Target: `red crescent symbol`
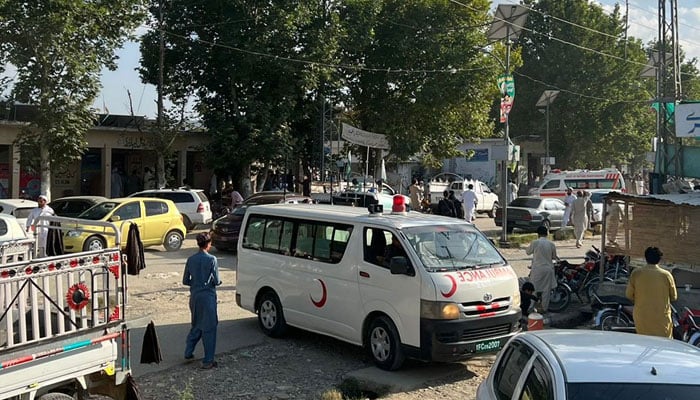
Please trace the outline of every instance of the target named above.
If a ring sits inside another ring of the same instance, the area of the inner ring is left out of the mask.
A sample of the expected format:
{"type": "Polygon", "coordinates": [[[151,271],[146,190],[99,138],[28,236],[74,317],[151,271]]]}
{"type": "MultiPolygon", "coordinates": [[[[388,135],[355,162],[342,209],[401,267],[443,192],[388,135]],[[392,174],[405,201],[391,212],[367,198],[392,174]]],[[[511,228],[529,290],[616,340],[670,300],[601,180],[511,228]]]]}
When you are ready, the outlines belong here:
{"type": "Polygon", "coordinates": [[[448,274],[444,275],[446,276],[451,280],[452,284],[452,286],[450,290],[446,293],[441,291],[441,294],[444,296],[442,297],[448,298],[452,296],[456,291],[457,289],[457,285],[456,281],[454,277],[448,274]]]}
{"type": "Polygon", "coordinates": [[[326,286],[323,280],[318,279],[314,279],[321,283],[322,289],[322,296],[320,300],[319,301],[315,301],[311,295],[311,293],[309,296],[311,301],[316,307],[320,308],[324,306],[327,300],[327,293],[326,286]]]}

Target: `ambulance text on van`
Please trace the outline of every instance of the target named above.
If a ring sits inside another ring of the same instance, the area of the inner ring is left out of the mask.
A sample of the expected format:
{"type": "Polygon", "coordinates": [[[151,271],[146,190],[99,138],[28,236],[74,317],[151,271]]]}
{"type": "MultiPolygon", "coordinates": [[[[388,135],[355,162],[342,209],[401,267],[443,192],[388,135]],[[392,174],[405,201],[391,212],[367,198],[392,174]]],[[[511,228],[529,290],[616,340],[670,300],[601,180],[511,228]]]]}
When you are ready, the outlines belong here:
{"type": "Polygon", "coordinates": [[[400,367],[405,357],[439,361],[458,361],[481,353],[498,351],[508,339],[520,330],[519,291],[516,274],[487,237],[471,224],[457,219],[414,212],[402,213],[370,213],[366,209],[324,205],[266,205],[249,207],[243,222],[243,233],[239,241],[236,302],[243,308],[257,313],[260,327],[267,334],[274,337],[283,335],[288,325],[334,337],[367,348],[376,365],[391,371],[400,367]]]}

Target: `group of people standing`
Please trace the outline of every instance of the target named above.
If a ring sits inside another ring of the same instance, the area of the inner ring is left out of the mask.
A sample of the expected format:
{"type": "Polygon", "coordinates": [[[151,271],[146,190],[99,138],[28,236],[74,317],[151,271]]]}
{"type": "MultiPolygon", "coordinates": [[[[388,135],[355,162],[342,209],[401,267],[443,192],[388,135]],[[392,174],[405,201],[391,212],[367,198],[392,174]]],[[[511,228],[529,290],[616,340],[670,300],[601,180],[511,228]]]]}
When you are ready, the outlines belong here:
{"type": "Polygon", "coordinates": [[[113,167],[111,175],[111,180],[110,197],[115,198],[123,197],[142,190],[155,189],[156,187],[156,179],[150,167],[145,167],[143,175],[139,176],[137,168],[132,169],[131,174],[127,176],[124,173],[119,167],[113,167]]]}
{"type": "Polygon", "coordinates": [[[468,222],[472,222],[475,218],[475,211],[478,203],[478,199],[473,189],[473,184],[468,184],[468,190],[463,192],[461,201],[456,198],[454,191],[445,190],[443,193],[443,198],[438,202],[437,213],[440,215],[464,219],[468,222]]]}

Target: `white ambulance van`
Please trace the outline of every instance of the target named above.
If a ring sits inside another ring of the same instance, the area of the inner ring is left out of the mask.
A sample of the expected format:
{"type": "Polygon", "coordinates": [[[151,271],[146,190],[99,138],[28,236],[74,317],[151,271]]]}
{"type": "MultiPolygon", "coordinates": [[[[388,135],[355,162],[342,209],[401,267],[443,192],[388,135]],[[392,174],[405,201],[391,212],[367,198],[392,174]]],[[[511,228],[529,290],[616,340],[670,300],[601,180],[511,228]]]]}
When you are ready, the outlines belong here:
{"type": "Polygon", "coordinates": [[[545,197],[553,197],[563,199],[566,195],[566,191],[567,187],[571,187],[574,193],[579,190],[588,190],[605,189],[626,192],[626,187],[624,179],[620,171],[614,168],[598,170],[583,170],[562,171],[556,169],[545,175],[538,187],[530,190],[529,195],[545,197]]]}
{"type": "Polygon", "coordinates": [[[326,205],[276,205],[251,206],[245,215],[238,250],[236,301],[239,306],[257,314],[260,328],[269,336],[280,337],[291,326],[322,334],[365,347],[378,367],[389,370],[398,369],[406,357],[444,362],[461,360],[483,353],[497,352],[511,336],[520,331],[519,287],[515,272],[486,236],[471,224],[457,219],[414,212],[382,212],[380,204],[369,209],[326,205]]]}

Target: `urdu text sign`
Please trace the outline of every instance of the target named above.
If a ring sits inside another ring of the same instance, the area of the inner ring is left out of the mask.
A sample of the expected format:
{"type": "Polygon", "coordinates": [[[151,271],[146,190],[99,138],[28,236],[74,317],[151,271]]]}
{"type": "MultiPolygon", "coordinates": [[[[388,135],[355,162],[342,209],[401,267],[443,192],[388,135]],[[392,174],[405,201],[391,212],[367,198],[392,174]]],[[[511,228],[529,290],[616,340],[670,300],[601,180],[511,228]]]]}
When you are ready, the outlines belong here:
{"type": "Polygon", "coordinates": [[[700,137],[700,103],[686,103],[684,104],[678,104],[675,109],[675,115],[676,137],[700,137]]]}

